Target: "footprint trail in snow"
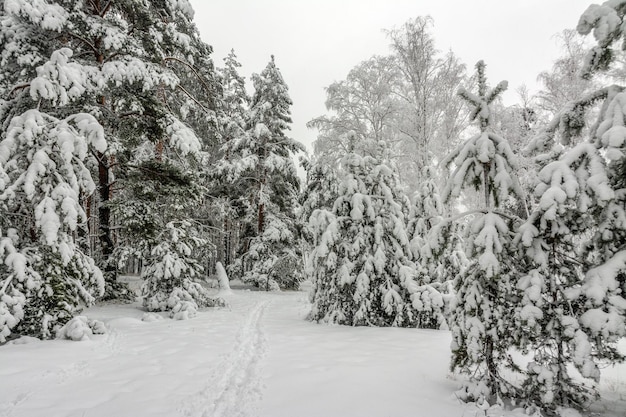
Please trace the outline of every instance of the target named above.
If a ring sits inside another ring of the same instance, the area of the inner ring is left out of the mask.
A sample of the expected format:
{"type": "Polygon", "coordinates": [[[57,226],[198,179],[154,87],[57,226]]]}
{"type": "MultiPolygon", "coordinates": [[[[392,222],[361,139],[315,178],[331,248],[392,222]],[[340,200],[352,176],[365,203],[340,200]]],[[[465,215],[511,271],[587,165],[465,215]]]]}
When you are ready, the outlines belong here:
{"type": "Polygon", "coordinates": [[[189,417],[247,417],[253,414],[255,404],[262,398],[260,367],[267,350],[267,342],[261,327],[261,320],[271,301],[267,300],[255,305],[246,316],[237,336],[234,348],[217,367],[206,387],[201,391],[195,394],[182,408],[183,415],[189,417]]]}

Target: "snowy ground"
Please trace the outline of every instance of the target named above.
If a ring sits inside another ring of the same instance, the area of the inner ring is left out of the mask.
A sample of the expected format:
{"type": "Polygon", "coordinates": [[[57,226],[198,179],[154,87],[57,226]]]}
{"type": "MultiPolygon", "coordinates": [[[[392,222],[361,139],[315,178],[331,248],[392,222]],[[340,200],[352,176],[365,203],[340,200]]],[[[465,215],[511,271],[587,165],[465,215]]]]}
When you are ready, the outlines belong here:
{"type": "MultiPolygon", "coordinates": [[[[229,298],[230,308],[201,312],[198,317],[185,321],[164,320],[140,321],[144,313],[137,304],[98,306],[85,311],[88,317],[104,321],[110,332],[82,342],[60,340],[44,342],[27,339],[0,346],[0,416],[23,417],[176,417],[253,416],[276,417],[331,417],[406,416],[419,417],[522,416],[522,412],[482,411],[475,406],[460,403],[453,395],[458,383],[447,375],[450,337],[448,332],[390,328],[358,328],[318,325],[303,320],[308,308],[306,293],[268,293],[237,290],[229,298]]],[[[623,417],[626,413],[626,365],[604,370],[603,394],[607,398],[594,406],[594,415],[605,417],[623,417]]]]}

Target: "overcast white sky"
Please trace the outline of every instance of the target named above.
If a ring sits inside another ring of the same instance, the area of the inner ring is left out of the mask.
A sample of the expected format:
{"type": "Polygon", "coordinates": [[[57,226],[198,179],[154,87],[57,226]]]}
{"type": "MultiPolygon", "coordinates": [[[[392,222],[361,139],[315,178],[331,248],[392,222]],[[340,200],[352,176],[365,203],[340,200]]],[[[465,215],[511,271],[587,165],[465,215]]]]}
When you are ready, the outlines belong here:
{"type": "Polygon", "coordinates": [[[273,54],[290,90],[293,123],[291,136],[310,147],[317,134],[304,126],[309,120],[325,113],[325,87],[333,82],[344,79],[351,68],[374,54],[388,54],[388,41],[382,30],[400,26],[410,18],[429,15],[434,19],[433,35],[438,49],[445,51],[450,49],[466,63],[470,72],[477,60],[484,59],[487,65],[487,76],[493,86],[502,79],[509,80],[509,90],[503,98],[510,104],[515,101],[515,89],[523,83],[535,90],[537,73],[550,68],[559,53],[554,35],[566,28],[575,28],[580,15],[594,1],[586,0],[266,0],[189,0],[196,11],[195,21],[204,40],[214,48],[213,58],[217,66],[222,66],[224,58],[232,47],[243,65],[241,73],[250,82],[250,74],[262,72],[273,54]]]}

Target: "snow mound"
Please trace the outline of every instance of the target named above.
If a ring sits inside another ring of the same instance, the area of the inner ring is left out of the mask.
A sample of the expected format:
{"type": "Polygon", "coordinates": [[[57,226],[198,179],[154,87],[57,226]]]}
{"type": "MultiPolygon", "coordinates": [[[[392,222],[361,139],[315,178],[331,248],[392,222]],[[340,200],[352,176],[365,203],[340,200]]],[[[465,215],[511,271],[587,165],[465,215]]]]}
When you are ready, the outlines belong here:
{"type": "Polygon", "coordinates": [[[179,320],[187,320],[196,316],[197,314],[197,304],[192,301],[184,301],[182,300],[177,302],[175,306],[172,309],[170,315],[172,319],[179,320]]]}
{"type": "Polygon", "coordinates": [[[144,313],[141,319],[141,321],[146,322],[154,322],[163,320],[163,317],[160,315],[156,313],[150,312],[146,313],[144,313]]]}
{"type": "Polygon", "coordinates": [[[72,319],[65,325],[57,331],[57,339],[67,339],[77,341],[89,340],[94,334],[106,334],[106,327],[101,321],[95,320],[89,320],[84,316],[77,316],[72,319]]]}
{"type": "Polygon", "coordinates": [[[88,324],[94,334],[105,334],[107,333],[107,329],[104,323],[98,320],[90,320],[89,319],[88,324]]]}
{"type": "Polygon", "coordinates": [[[29,344],[39,342],[41,342],[41,340],[35,337],[29,336],[22,336],[10,342],[9,343],[9,344],[20,345],[29,344]]]}
{"type": "Polygon", "coordinates": [[[559,417],[582,417],[582,416],[577,410],[570,408],[564,408],[560,407],[558,408],[557,409],[557,413],[559,417]]]}

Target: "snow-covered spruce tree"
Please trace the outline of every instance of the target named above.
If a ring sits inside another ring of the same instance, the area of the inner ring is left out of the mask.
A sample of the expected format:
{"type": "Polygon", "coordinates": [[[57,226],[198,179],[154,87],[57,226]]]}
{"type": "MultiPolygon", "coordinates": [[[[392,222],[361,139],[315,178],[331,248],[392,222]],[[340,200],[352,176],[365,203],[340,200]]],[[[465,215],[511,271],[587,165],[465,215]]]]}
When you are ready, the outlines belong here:
{"type": "Polygon", "coordinates": [[[338,188],[339,180],[336,172],[336,168],[329,165],[318,159],[313,161],[302,158],[301,163],[307,173],[305,187],[300,199],[300,210],[299,214],[301,223],[303,226],[300,231],[301,235],[300,238],[305,247],[304,252],[305,257],[310,253],[315,243],[314,232],[309,225],[309,220],[314,211],[320,209],[331,210],[334,203],[338,196],[338,188]]]}
{"type": "Polygon", "coordinates": [[[541,407],[546,413],[553,414],[558,407],[570,407],[582,409],[595,392],[594,388],[579,383],[578,378],[571,375],[568,365],[573,364],[583,377],[595,379],[599,377],[593,346],[598,342],[583,330],[581,319],[586,310],[580,291],[584,278],[580,247],[584,236],[593,233],[593,218],[584,206],[597,197],[611,195],[604,172],[602,157],[591,143],[586,142],[578,145],[555,161],[550,162],[540,171],[535,193],[539,201],[528,220],[520,227],[517,239],[524,246],[528,261],[528,269],[521,277],[517,287],[524,292],[517,314],[520,322],[515,335],[521,350],[532,352],[532,361],[528,364],[523,396],[529,404],[541,407]],[[579,181],[584,182],[586,186],[580,187],[579,181]]]}
{"type": "Polygon", "coordinates": [[[125,187],[120,193],[120,199],[127,195],[126,210],[120,212],[118,221],[124,226],[124,242],[120,247],[124,252],[122,256],[134,254],[144,260],[144,267],[141,272],[144,283],[141,290],[143,306],[150,311],[169,311],[172,316],[178,319],[185,319],[193,317],[198,308],[224,305],[221,300],[210,298],[207,290],[198,283],[203,269],[199,260],[201,252],[211,245],[202,235],[202,224],[192,217],[201,208],[203,191],[196,171],[183,164],[184,160],[172,159],[173,150],[164,145],[163,153],[158,159],[148,153],[146,158],[137,160],[137,170],[132,170],[123,180],[125,187]]]}
{"type": "Polygon", "coordinates": [[[209,243],[205,240],[194,236],[192,225],[189,221],[184,220],[177,223],[171,222],[167,223],[157,236],[158,244],[152,248],[145,272],[141,274],[146,278],[142,288],[143,304],[148,311],[170,311],[170,315],[176,319],[187,319],[195,316],[199,307],[216,306],[224,306],[223,301],[209,296],[205,288],[200,283],[192,281],[202,273],[203,268],[197,261],[193,255],[194,250],[209,243]]]}
{"type": "Polygon", "coordinates": [[[218,69],[219,80],[222,87],[222,112],[224,117],[222,121],[223,128],[224,142],[242,136],[244,131],[247,118],[247,111],[250,99],[246,91],[245,80],[239,73],[238,70],[241,66],[233,49],[231,51],[224,60],[224,67],[218,69]]]}
{"type": "Polygon", "coordinates": [[[416,272],[411,256],[406,228],[405,214],[408,210],[409,204],[398,187],[397,174],[389,166],[370,157],[363,157],[355,153],[349,153],[342,160],[343,173],[336,200],[331,211],[324,209],[315,210],[310,219],[310,226],[314,232],[315,246],[310,256],[307,273],[313,283],[311,320],[349,325],[398,326],[416,326],[418,312],[413,305],[412,297],[420,288],[415,280],[416,272]]]}
{"type": "MultiPolygon", "coordinates": [[[[624,359],[615,344],[626,333],[625,322],[626,301],[624,295],[626,276],[626,194],[624,152],[626,145],[626,97],[621,86],[611,86],[586,94],[568,104],[530,145],[529,150],[549,152],[536,158],[542,167],[535,193],[540,199],[528,222],[521,227],[519,239],[524,245],[530,262],[528,274],[520,281],[520,288],[524,290],[524,305],[519,316],[526,330],[521,346],[534,352],[534,360],[529,364],[525,388],[527,401],[544,409],[547,414],[554,414],[559,407],[570,407],[583,410],[598,394],[596,385],[600,377],[599,365],[624,359]],[[597,101],[602,103],[597,122],[589,131],[589,139],[570,145],[584,131],[588,111],[597,101]],[[569,365],[573,365],[586,380],[584,386],[574,378],[569,365]]],[[[585,35],[593,30],[598,44],[590,53],[583,67],[588,78],[595,72],[608,70],[613,60],[615,43],[621,41],[626,3],[622,1],[590,6],[580,19],[578,31],[585,35]]]]}
{"type": "Polygon", "coordinates": [[[297,252],[297,225],[296,208],[299,183],[292,155],[304,150],[303,145],[285,135],[291,124],[290,110],[291,102],[286,84],[272,57],[266,68],[259,74],[252,75],[255,91],[251,101],[250,112],[246,125],[246,134],[230,140],[224,152],[228,157],[219,162],[218,170],[227,180],[238,184],[237,189],[241,191],[240,200],[244,203],[245,219],[248,225],[248,236],[243,236],[245,246],[242,254],[234,263],[230,271],[238,270],[244,280],[261,288],[272,289],[297,286],[301,272],[301,258],[297,252]]]}
{"type": "Polygon", "coordinates": [[[471,378],[464,386],[461,397],[468,400],[485,400],[491,403],[515,396],[514,387],[503,377],[503,368],[514,366],[507,351],[511,345],[510,328],[512,313],[518,301],[515,297],[517,277],[517,269],[515,248],[512,243],[517,219],[503,208],[503,204],[511,195],[521,197],[522,192],[515,178],[516,160],[507,141],[492,130],[489,105],[507,86],[507,82],[501,82],[492,90],[488,91],[484,62],[480,61],[476,64],[478,85],[478,95],[461,89],[458,94],[469,103],[471,110],[471,119],[478,121],[480,132],[460,145],[442,162],[446,166],[454,165],[454,169],[443,193],[444,201],[449,202],[460,195],[463,190],[470,187],[482,191],[482,206],[466,214],[472,217],[466,229],[466,256],[471,262],[455,282],[456,300],[451,312],[449,324],[453,339],[451,369],[467,375],[471,378]]]}
{"type": "MultiPolygon", "coordinates": [[[[597,258],[590,257],[593,273],[587,272],[586,280],[595,277],[602,280],[609,293],[605,294],[604,301],[618,301],[613,296],[616,290],[614,286],[616,282],[620,284],[622,300],[626,289],[626,203],[626,128],[626,94],[624,86],[613,86],[599,90],[596,94],[591,94],[581,101],[584,103],[599,99],[604,100],[597,122],[591,129],[590,139],[607,161],[605,170],[613,195],[604,205],[601,200],[596,202],[598,229],[592,240],[592,245],[587,248],[591,255],[597,254],[597,258]],[[609,275],[603,277],[595,276],[601,271],[609,275]]],[[[588,55],[583,68],[584,74],[588,78],[607,69],[618,55],[617,48],[623,49],[623,40],[626,35],[625,21],[626,1],[607,1],[602,6],[592,5],[581,17],[577,29],[581,34],[586,35],[592,31],[598,44],[588,55]]]]}
{"type": "Polygon", "coordinates": [[[413,259],[418,267],[418,276],[417,280],[423,287],[425,291],[420,294],[414,295],[414,302],[420,302],[424,304],[423,308],[427,313],[420,314],[418,327],[425,328],[439,328],[445,324],[444,318],[449,305],[443,301],[450,300],[453,293],[452,286],[454,280],[467,264],[467,260],[462,247],[462,240],[460,236],[461,226],[454,222],[443,222],[444,206],[440,196],[439,188],[436,183],[433,167],[424,167],[422,174],[422,180],[414,194],[410,213],[408,217],[407,228],[413,259]],[[444,227],[437,227],[442,221],[444,227]]]}

